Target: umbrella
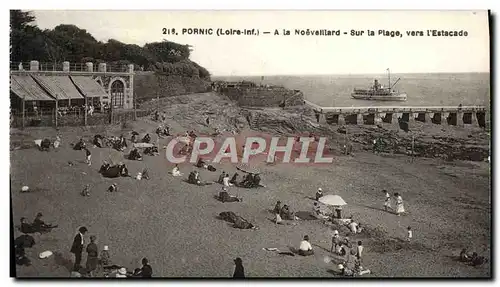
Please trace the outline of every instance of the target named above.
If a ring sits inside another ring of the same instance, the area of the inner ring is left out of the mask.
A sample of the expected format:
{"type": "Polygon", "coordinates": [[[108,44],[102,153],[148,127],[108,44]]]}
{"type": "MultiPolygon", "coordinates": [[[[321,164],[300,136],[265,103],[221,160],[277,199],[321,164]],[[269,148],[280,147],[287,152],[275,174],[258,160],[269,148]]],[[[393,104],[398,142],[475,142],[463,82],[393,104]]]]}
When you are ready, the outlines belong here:
{"type": "Polygon", "coordinates": [[[347,204],[340,196],[336,195],[326,195],[319,198],[319,202],[320,202],[327,205],[336,206],[342,206],[347,204]]]}

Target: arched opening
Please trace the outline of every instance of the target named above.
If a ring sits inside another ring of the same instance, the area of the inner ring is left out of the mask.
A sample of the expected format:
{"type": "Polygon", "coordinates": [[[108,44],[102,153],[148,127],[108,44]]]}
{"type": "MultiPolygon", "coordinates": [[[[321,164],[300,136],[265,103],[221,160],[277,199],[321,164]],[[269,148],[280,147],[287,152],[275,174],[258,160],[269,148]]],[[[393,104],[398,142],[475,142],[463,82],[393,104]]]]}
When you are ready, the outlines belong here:
{"type": "Polygon", "coordinates": [[[111,85],[111,92],[110,90],[111,98],[111,103],[113,108],[123,108],[124,106],[124,84],[119,80],[115,80],[111,85]]]}

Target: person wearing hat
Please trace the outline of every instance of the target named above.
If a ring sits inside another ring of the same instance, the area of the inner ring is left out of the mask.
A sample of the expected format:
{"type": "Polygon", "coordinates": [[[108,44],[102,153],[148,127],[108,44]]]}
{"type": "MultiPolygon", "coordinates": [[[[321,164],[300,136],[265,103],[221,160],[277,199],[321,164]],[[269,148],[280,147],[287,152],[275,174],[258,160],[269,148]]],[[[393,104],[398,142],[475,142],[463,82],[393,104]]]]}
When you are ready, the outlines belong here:
{"type": "Polygon", "coordinates": [[[106,244],[103,248],[103,250],[101,252],[100,265],[104,266],[102,267],[110,265],[111,263],[109,251],[109,248],[106,244]]]}
{"type": "Polygon", "coordinates": [[[88,253],[87,258],[86,267],[86,271],[89,273],[90,277],[93,277],[93,271],[97,269],[98,261],[98,248],[96,242],[95,244],[96,238],[97,237],[93,235],[91,236],[90,237],[90,242],[87,246],[86,251],[88,253]]]}
{"type": "Polygon", "coordinates": [[[332,244],[330,252],[333,253],[334,249],[336,254],[340,253],[341,241],[340,239],[338,230],[334,230],[334,233],[332,239],[332,244]]]}
{"type": "Polygon", "coordinates": [[[41,218],[42,218],[42,213],[38,212],[33,222],[32,227],[37,231],[44,231],[47,229],[49,229],[57,227],[57,225],[46,224],[41,218]]]}
{"type": "Polygon", "coordinates": [[[309,236],[307,235],[306,234],[300,244],[299,251],[298,250],[299,255],[306,256],[313,255],[314,253],[314,252],[311,245],[309,241],[309,236]]]}
{"type": "Polygon", "coordinates": [[[385,211],[389,211],[389,209],[392,209],[391,202],[391,197],[387,190],[386,191],[385,189],[381,191],[384,193],[385,193],[385,197],[384,206],[385,211]]]}
{"type": "Polygon", "coordinates": [[[242,259],[238,257],[234,260],[235,266],[234,275],[233,273],[233,278],[245,278],[244,272],[244,268],[242,263],[242,259]]]}
{"type": "Polygon", "coordinates": [[[318,189],[315,196],[316,201],[320,200],[318,199],[321,198],[323,196],[322,189],[323,188],[318,188],[318,189]]]}
{"type": "Polygon", "coordinates": [[[70,252],[74,254],[75,258],[74,271],[79,271],[80,267],[80,263],[82,258],[82,254],[84,245],[84,236],[87,231],[88,231],[86,227],[83,226],[79,228],[79,231],[74,238],[74,239],[70,252]]]}
{"type": "Polygon", "coordinates": [[[127,278],[127,271],[125,267],[120,267],[122,268],[119,268],[115,277],[118,278],[127,278]]]}

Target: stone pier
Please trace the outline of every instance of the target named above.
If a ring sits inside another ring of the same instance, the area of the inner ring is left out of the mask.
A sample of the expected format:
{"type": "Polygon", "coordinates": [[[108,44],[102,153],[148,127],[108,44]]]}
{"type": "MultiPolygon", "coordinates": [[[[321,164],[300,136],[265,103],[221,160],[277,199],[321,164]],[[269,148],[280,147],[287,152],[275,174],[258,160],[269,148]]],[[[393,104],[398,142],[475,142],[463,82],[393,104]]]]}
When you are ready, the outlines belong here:
{"type": "Polygon", "coordinates": [[[484,128],[489,121],[489,111],[483,106],[455,106],[404,107],[393,106],[383,107],[320,107],[306,100],[306,104],[315,109],[318,122],[323,124],[346,125],[377,125],[383,123],[398,124],[398,119],[410,123],[420,122],[437,124],[442,125],[453,125],[461,127],[468,126],[478,126],[484,128]]]}

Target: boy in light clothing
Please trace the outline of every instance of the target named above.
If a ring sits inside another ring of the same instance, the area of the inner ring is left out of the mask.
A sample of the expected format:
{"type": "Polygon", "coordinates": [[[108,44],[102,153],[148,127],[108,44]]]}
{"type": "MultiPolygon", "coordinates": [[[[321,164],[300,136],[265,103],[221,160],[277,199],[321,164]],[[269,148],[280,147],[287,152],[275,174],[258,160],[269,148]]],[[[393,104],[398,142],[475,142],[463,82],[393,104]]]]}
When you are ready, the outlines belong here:
{"type": "Polygon", "coordinates": [[[410,226],[408,226],[407,231],[407,241],[411,241],[411,240],[413,236],[413,232],[410,226]]]}

